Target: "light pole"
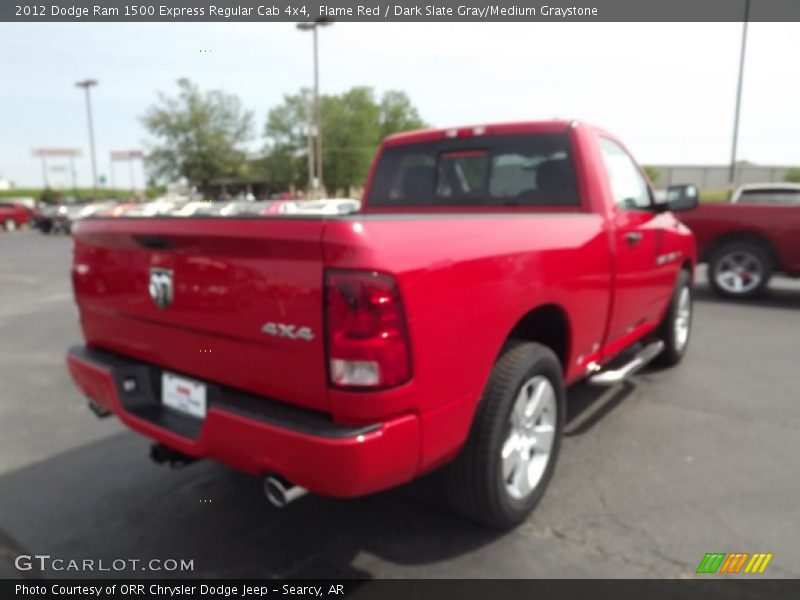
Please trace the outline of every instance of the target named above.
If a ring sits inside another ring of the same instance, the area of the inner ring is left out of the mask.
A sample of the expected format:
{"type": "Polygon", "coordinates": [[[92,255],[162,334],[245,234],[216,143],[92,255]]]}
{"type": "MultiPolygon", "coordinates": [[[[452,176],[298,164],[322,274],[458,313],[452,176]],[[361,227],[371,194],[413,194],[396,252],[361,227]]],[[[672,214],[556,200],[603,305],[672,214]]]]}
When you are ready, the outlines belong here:
{"type": "Polygon", "coordinates": [[[731,160],[729,176],[729,180],[731,187],[735,187],[738,137],[740,110],[746,49],[748,24],[750,8],[750,0],[745,0],[745,9],[742,35],[740,59],[739,68],[735,109],[733,135],[731,160]]]}
{"type": "Polygon", "coordinates": [[[321,108],[319,96],[319,78],[318,55],[318,38],[317,29],[322,26],[330,25],[331,21],[324,19],[318,19],[312,22],[303,22],[297,24],[297,29],[303,31],[311,31],[313,35],[314,91],[314,108],[317,134],[316,139],[316,166],[317,174],[316,176],[317,184],[314,191],[323,185],[322,135],[321,108]]]}
{"type": "Polygon", "coordinates": [[[96,200],[97,192],[97,183],[96,164],[94,138],[93,128],[92,113],[90,95],[90,88],[97,85],[99,81],[92,79],[85,79],[87,80],[76,82],[75,86],[85,89],[87,112],[89,133],[92,171],[92,198],[96,200]]]}

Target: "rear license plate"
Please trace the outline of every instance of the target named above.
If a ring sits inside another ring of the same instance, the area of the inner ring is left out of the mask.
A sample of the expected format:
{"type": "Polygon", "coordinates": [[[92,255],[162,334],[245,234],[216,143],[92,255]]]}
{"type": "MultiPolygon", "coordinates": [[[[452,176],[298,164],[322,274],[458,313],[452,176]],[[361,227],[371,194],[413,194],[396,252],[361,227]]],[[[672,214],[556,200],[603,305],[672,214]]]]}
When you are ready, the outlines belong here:
{"type": "Polygon", "coordinates": [[[185,414],[200,418],[206,418],[206,384],[167,372],[162,372],[162,401],[163,405],[185,414]]]}

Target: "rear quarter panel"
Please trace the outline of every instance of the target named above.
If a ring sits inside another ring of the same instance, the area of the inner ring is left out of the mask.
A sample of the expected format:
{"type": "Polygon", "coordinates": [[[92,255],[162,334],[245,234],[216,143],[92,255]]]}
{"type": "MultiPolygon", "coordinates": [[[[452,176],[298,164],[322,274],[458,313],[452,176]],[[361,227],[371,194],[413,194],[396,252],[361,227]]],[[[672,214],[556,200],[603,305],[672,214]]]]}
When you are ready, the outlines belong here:
{"type": "Polygon", "coordinates": [[[324,233],[324,260],[329,269],[371,269],[396,276],[405,307],[411,341],[413,374],[410,384],[379,393],[330,391],[332,411],[340,418],[367,421],[388,416],[392,412],[412,411],[423,415],[423,455],[429,462],[463,442],[475,407],[504,342],[518,321],[532,309],[553,303],[568,316],[571,341],[565,366],[566,379],[578,377],[603,338],[609,306],[612,268],[607,236],[600,215],[589,213],[539,214],[450,215],[362,215],[329,222],[324,233]]]}

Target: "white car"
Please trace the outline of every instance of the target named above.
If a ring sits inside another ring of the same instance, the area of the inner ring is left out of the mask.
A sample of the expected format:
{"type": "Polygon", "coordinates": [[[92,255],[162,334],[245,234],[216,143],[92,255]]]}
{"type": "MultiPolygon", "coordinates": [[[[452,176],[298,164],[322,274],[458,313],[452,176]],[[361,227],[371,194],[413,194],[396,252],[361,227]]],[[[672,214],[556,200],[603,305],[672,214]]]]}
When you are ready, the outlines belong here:
{"type": "Polygon", "coordinates": [[[297,213],[304,214],[337,215],[354,213],[359,211],[361,204],[359,200],[344,198],[338,199],[325,199],[301,202],[297,202],[297,213]]]}
{"type": "Polygon", "coordinates": [[[205,201],[190,201],[179,206],[171,213],[172,215],[186,217],[196,215],[203,215],[216,214],[220,208],[214,203],[205,201]]]}

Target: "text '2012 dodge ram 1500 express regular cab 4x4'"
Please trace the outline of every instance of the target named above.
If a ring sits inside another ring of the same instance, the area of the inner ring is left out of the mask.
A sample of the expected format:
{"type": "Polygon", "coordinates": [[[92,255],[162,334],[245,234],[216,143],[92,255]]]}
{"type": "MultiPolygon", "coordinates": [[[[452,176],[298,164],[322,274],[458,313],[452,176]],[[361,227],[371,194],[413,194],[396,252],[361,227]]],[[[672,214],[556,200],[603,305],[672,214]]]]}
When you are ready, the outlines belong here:
{"type": "Polygon", "coordinates": [[[127,426],[156,441],[151,453],[158,462],[186,462],[204,456],[259,476],[271,501],[282,506],[306,491],[337,497],[354,497],[396,486],[437,468],[453,505],[462,513],[493,526],[507,527],[523,521],[544,493],[556,462],[565,415],[565,386],[587,378],[598,384],[613,384],[653,358],[667,365],[678,363],[686,351],[691,325],[695,241],[671,211],[694,206],[697,190],[676,187],[671,205],[655,205],[650,184],[622,144],[608,133],[578,122],[548,121],[413,132],[391,136],[382,143],[367,181],[361,212],[352,215],[237,218],[88,218],[74,227],[73,285],[86,344],[68,352],[68,370],[96,413],[115,413],[127,426]]]}

